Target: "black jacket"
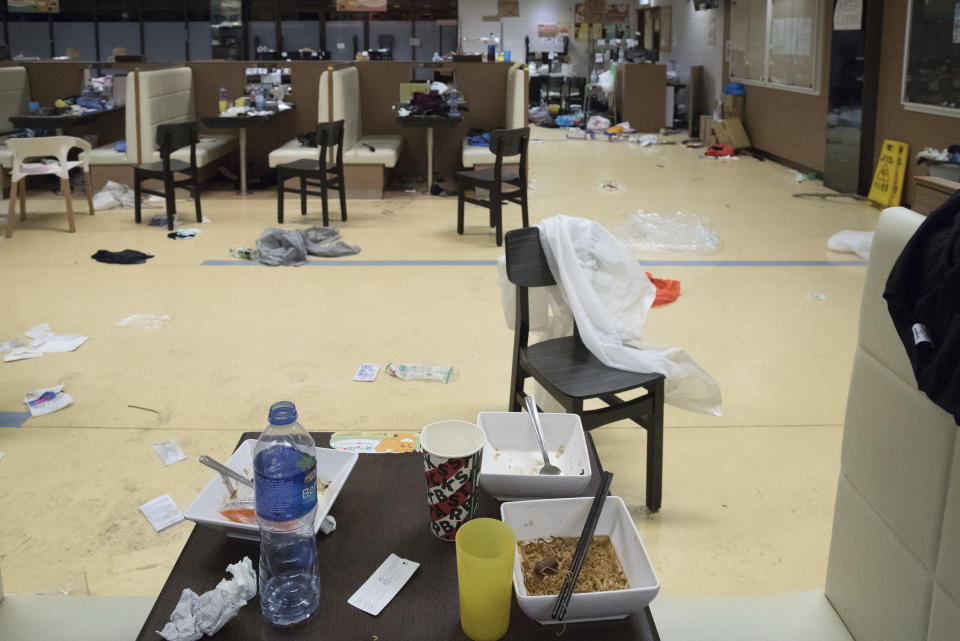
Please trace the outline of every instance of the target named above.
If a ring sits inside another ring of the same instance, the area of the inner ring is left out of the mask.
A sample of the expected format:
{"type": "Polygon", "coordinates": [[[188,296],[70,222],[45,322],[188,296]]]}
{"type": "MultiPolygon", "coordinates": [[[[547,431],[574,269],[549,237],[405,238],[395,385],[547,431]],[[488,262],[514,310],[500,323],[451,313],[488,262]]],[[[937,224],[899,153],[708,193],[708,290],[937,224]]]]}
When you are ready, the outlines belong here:
{"type": "Polygon", "coordinates": [[[952,415],[960,426],[960,191],[957,191],[949,200],[930,214],[907,243],[889,274],[884,293],[893,322],[912,364],[918,386],[934,402],[952,415]]]}

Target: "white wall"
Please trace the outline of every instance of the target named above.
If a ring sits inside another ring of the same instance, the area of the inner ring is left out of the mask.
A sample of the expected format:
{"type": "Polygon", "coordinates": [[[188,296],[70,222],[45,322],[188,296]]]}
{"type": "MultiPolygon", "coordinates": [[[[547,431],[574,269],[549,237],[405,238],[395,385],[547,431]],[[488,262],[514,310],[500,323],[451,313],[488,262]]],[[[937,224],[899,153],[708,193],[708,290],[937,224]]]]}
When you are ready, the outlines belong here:
{"type": "Polygon", "coordinates": [[[660,63],[676,62],[679,77],[685,82],[689,80],[689,66],[701,64],[704,68],[703,90],[704,98],[701,102],[701,109],[709,113],[715,100],[719,99],[722,84],[723,44],[723,8],[695,11],[692,0],[652,0],[652,6],[672,6],[672,46],[670,52],[661,52],[660,63]]]}

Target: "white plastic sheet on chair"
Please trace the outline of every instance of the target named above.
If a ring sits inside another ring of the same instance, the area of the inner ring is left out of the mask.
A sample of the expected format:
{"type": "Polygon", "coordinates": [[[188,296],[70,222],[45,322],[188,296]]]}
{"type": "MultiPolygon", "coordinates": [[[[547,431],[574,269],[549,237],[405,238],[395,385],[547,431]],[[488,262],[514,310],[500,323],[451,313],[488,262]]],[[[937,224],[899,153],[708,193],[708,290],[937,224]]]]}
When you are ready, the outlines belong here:
{"type": "MultiPolygon", "coordinates": [[[[574,318],[584,345],[606,366],[633,372],[657,372],[665,375],[665,402],[680,408],[719,416],[721,412],[721,391],[716,381],[681,348],[658,345],[644,337],[645,318],[656,296],[655,288],[630,250],[598,222],[558,214],[539,223],[541,242],[552,274],[559,287],[537,288],[529,290],[531,331],[541,339],[570,335],[574,318]]],[[[513,327],[515,311],[515,288],[507,281],[504,260],[499,265],[503,304],[508,325],[513,327]]]]}

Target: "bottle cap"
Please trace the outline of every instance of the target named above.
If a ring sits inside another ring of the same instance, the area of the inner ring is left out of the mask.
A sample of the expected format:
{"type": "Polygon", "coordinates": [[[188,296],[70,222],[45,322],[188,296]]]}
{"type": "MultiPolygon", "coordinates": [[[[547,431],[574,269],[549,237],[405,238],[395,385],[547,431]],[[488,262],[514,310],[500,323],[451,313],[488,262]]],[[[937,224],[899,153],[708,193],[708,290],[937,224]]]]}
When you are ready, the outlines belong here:
{"type": "Polygon", "coordinates": [[[297,420],[298,414],[293,402],[287,401],[282,401],[273,404],[269,410],[268,419],[271,424],[276,425],[287,425],[297,420]]]}

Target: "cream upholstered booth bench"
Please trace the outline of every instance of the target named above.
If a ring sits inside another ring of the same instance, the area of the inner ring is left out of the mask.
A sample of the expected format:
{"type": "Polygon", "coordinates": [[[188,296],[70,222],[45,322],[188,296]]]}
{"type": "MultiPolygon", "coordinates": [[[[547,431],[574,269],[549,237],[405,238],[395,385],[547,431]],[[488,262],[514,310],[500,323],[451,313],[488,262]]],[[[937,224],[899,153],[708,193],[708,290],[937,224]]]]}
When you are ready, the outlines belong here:
{"type": "MultiPolygon", "coordinates": [[[[517,129],[525,127],[527,123],[527,99],[526,88],[529,83],[524,65],[517,63],[508,70],[507,77],[505,118],[503,126],[496,128],[511,129],[517,129]]],[[[463,138],[462,147],[461,162],[466,169],[481,169],[494,166],[496,156],[490,151],[488,146],[468,146],[468,138],[463,138]]],[[[504,157],[504,166],[516,166],[519,161],[519,156],[504,157]]]]}
{"type": "Polygon", "coordinates": [[[672,641],[948,641],[960,640],[960,441],[955,420],[918,390],[909,360],[892,323],[882,293],[889,273],[904,245],[925,217],[904,208],[892,208],[881,213],[872,247],[861,306],[859,333],[845,417],[840,473],[825,590],[759,598],[656,599],[651,605],[661,639],[672,641]]]}
{"type": "MultiPolygon", "coordinates": [[[[129,184],[133,181],[132,165],[160,161],[160,156],[156,135],[157,125],[197,120],[192,70],[187,67],[145,71],[131,71],[127,78],[125,117],[126,152],[117,152],[112,144],[96,147],[91,154],[95,186],[101,187],[107,177],[117,180],[126,175],[124,182],[129,184]]],[[[237,136],[203,134],[196,146],[196,155],[201,181],[207,178],[215,171],[219,161],[237,148],[237,136]]],[[[189,162],[191,149],[187,146],[173,153],[171,158],[189,162]]]]}
{"type": "MultiPolygon", "coordinates": [[[[16,129],[9,120],[10,116],[25,114],[29,111],[30,94],[28,74],[25,68],[21,66],[0,68],[0,137],[4,137],[8,133],[16,129]]],[[[12,150],[4,144],[0,144],[0,193],[8,184],[9,173],[12,168],[13,154],[12,150]]]]}
{"type": "MultiPolygon", "coordinates": [[[[356,66],[336,69],[328,69],[322,73],[319,83],[318,122],[328,122],[344,120],[343,160],[344,164],[346,193],[350,198],[381,198],[386,184],[388,171],[394,168],[399,158],[404,137],[397,135],[371,135],[362,133],[359,72],[356,66]]],[[[296,138],[269,153],[268,163],[271,168],[301,159],[317,159],[316,147],[303,147],[296,138]]]]}

